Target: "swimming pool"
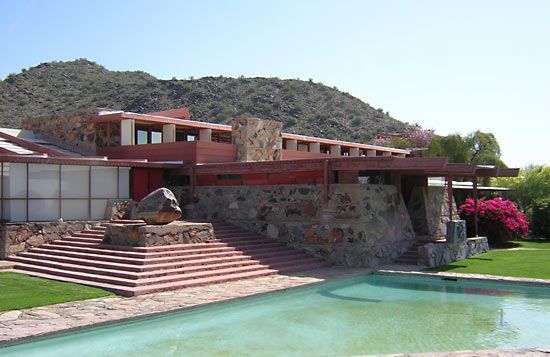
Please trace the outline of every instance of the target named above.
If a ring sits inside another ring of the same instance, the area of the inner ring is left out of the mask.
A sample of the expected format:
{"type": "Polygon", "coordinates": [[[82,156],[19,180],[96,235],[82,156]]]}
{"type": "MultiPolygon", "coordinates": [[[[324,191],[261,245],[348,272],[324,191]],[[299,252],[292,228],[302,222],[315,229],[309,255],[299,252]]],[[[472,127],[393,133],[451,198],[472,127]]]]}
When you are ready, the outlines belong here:
{"type": "Polygon", "coordinates": [[[464,281],[451,281],[432,278],[379,275],[363,276],[192,309],[171,313],[163,316],[130,323],[98,328],[8,347],[0,348],[0,355],[17,356],[81,356],[238,355],[286,356],[291,355],[345,355],[447,351],[471,349],[502,349],[550,345],[550,289],[546,288],[464,281]]]}

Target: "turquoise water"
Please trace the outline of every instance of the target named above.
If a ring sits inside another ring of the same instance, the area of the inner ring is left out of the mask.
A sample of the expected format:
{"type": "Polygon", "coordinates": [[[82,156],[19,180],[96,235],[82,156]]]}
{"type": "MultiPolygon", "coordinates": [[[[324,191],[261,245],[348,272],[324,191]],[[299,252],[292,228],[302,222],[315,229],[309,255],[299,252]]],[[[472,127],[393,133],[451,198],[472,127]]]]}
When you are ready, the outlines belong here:
{"type": "Polygon", "coordinates": [[[509,285],[378,275],[369,275],[329,283],[173,313],[164,316],[131,323],[115,325],[8,347],[0,348],[0,356],[80,356],[188,356],[199,355],[244,356],[248,355],[271,356],[330,356],[368,354],[447,351],[473,349],[514,348],[550,345],[550,289],[538,287],[521,287],[509,285]]]}

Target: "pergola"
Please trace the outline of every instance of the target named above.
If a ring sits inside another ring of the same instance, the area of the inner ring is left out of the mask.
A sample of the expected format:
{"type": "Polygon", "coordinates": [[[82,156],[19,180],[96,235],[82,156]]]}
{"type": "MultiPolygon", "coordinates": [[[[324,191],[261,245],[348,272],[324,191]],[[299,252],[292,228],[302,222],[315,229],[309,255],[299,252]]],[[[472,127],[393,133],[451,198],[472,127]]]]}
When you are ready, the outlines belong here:
{"type": "Polygon", "coordinates": [[[449,216],[452,221],[452,207],[453,177],[467,177],[472,179],[473,185],[474,204],[476,209],[475,234],[478,235],[477,223],[478,177],[516,177],[520,170],[516,168],[503,168],[495,166],[449,163],[447,158],[425,158],[421,157],[403,158],[389,156],[391,157],[349,157],[335,158],[254,162],[239,162],[212,164],[204,164],[186,165],[177,170],[179,174],[190,176],[190,195],[193,196],[195,187],[197,183],[197,176],[204,175],[218,175],[270,173],[288,173],[302,171],[323,171],[323,203],[328,204],[332,172],[344,172],[379,171],[389,174],[391,184],[401,187],[401,175],[432,177],[445,177],[449,204],[449,216]]]}

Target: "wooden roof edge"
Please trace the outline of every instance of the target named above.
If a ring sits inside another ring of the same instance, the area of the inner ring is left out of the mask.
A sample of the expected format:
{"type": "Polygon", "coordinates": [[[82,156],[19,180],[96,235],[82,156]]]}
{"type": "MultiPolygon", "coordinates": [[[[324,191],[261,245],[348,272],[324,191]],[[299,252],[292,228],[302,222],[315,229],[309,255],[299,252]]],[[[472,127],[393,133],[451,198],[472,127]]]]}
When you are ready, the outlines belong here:
{"type": "Polygon", "coordinates": [[[177,168],[181,167],[181,164],[150,162],[146,160],[115,160],[104,157],[51,157],[46,154],[38,155],[12,155],[0,154],[0,162],[13,163],[25,163],[48,164],[71,165],[98,166],[139,167],[160,168],[177,168]]]}

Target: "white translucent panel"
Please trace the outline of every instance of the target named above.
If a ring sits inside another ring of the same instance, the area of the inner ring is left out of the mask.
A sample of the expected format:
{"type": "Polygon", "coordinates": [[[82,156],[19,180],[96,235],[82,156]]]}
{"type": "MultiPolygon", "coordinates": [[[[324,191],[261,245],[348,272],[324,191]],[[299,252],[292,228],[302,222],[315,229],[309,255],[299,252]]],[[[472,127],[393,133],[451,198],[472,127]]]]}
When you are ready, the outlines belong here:
{"type": "Polygon", "coordinates": [[[8,201],[4,201],[4,207],[2,214],[3,218],[13,222],[27,221],[27,200],[10,200],[8,201]]]}
{"type": "Polygon", "coordinates": [[[91,166],[91,198],[117,198],[118,174],[118,167],[113,167],[91,166]]]}
{"type": "Polygon", "coordinates": [[[119,191],[118,194],[118,198],[122,198],[125,199],[130,198],[130,168],[124,167],[120,167],[119,170],[119,183],[118,187],[119,191]]]}
{"type": "Polygon", "coordinates": [[[103,200],[93,199],[91,201],[91,219],[94,220],[101,220],[105,219],[105,212],[106,208],[107,200],[103,200]]]}
{"type": "Polygon", "coordinates": [[[29,214],[28,221],[52,221],[60,219],[59,204],[59,200],[53,199],[48,199],[32,200],[32,199],[27,201],[29,206],[28,210],[29,214]]]}
{"type": "Polygon", "coordinates": [[[89,192],[89,166],[63,165],[61,167],[61,198],[88,198],[89,192]]]}
{"type": "Polygon", "coordinates": [[[162,133],[160,132],[153,132],[155,131],[151,132],[151,143],[161,143],[162,141],[162,133]]]}
{"type": "Polygon", "coordinates": [[[58,198],[60,193],[59,188],[59,165],[37,164],[29,164],[28,172],[29,178],[28,182],[29,198],[58,198]]]}
{"type": "Polygon", "coordinates": [[[84,200],[79,199],[77,200],[61,200],[61,217],[65,220],[88,220],[89,210],[89,200],[84,200]]]}
{"type": "Polygon", "coordinates": [[[143,144],[148,144],[148,132],[143,130],[137,130],[137,137],[136,144],[140,145],[143,144]]]}
{"type": "Polygon", "coordinates": [[[11,163],[9,164],[4,164],[4,168],[5,174],[9,176],[9,184],[5,188],[4,194],[5,194],[4,198],[26,198],[27,182],[27,171],[26,164],[17,164],[11,163]]]}

